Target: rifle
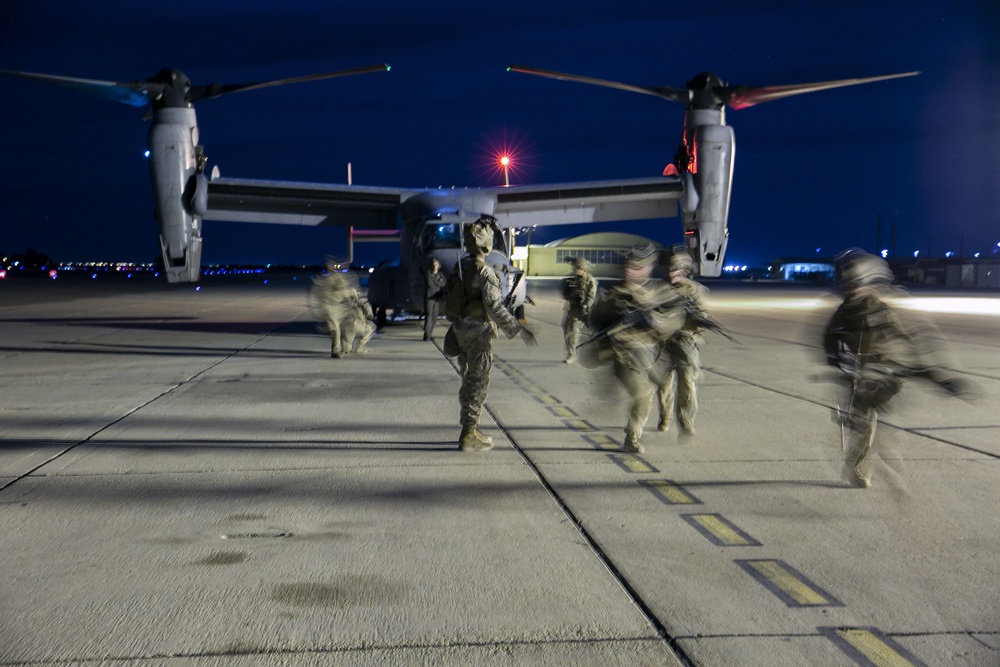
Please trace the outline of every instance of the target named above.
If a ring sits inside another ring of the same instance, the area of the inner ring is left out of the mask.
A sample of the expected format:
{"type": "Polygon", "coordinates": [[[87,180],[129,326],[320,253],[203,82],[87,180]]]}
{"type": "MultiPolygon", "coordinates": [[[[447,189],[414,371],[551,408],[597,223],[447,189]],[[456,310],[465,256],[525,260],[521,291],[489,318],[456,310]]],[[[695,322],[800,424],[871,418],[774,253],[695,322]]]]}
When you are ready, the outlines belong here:
{"type": "Polygon", "coordinates": [[[686,321],[693,322],[702,328],[717,333],[737,345],[741,345],[717,320],[706,314],[698,312],[692,301],[676,294],[666,301],[651,306],[643,307],[636,305],[628,307],[623,313],[621,317],[595,333],[588,339],[577,345],[577,349],[610,336],[615,332],[637,327],[643,325],[647,328],[652,328],[650,316],[654,311],[675,307],[683,300],[686,321]]]}

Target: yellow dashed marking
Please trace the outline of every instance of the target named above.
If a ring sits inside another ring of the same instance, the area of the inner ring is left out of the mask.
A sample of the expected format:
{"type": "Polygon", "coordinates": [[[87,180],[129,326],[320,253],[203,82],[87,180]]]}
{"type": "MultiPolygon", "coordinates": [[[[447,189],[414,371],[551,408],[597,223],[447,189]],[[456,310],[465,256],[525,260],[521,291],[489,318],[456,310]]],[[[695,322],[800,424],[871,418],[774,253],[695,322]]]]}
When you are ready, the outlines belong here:
{"type": "Polygon", "coordinates": [[[544,394],[542,395],[535,396],[536,400],[544,404],[549,405],[555,405],[560,403],[559,399],[549,394],[544,394]]]}
{"type": "Polygon", "coordinates": [[[668,480],[644,480],[639,482],[648,488],[664,502],[671,505],[680,504],[701,504],[698,499],[678,485],[668,480]]]}
{"type": "Polygon", "coordinates": [[[658,470],[642,459],[636,456],[630,455],[611,455],[610,458],[624,468],[635,473],[643,473],[658,472],[658,470]]]}
{"type": "Polygon", "coordinates": [[[573,420],[565,420],[564,423],[570,428],[580,431],[591,431],[595,430],[594,427],[587,422],[578,418],[573,420]]]}
{"type": "Polygon", "coordinates": [[[551,413],[557,416],[566,418],[575,417],[578,415],[575,412],[564,406],[561,405],[557,406],[553,406],[548,408],[551,413]]]}
{"type": "Polygon", "coordinates": [[[720,515],[716,514],[689,514],[682,517],[714,543],[720,546],[758,546],[761,544],[749,536],[720,515]]]}
{"type": "Polygon", "coordinates": [[[787,564],[778,560],[737,560],[736,562],[782,599],[790,606],[843,606],[840,602],[823,591],[787,564]]]}
{"type": "Polygon", "coordinates": [[[836,634],[862,654],[875,665],[882,667],[913,667],[914,663],[903,656],[892,647],[870,631],[861,629],[837,629],[836,634]]]}
{"type": "Polygon", "coordinates": [[[604,434],[595,434],[593,435],[584,436],[585,440],[594,446],[601,449],[612,450],[610,449],[616,450],[621,448],[620,444],[604,434]]]}

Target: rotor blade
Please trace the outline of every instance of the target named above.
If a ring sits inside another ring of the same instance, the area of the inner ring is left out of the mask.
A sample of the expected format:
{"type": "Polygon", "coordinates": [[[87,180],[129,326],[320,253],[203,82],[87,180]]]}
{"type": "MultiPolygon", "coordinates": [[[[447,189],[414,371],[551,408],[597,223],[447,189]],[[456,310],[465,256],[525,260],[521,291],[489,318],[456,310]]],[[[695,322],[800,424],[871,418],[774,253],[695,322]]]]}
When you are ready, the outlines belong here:
{"type": "Polygon", "coordinates": [[[840,80],[794,85],[758,87],[736,86],[729,87],[721,95],[728,106],[735,110],[746,108],[761,103],[799,94],[829,89],[912,76],[919,74],[919,71],[881,76],[840,80]]]}
{"type": "Polygon", "coordinates": [[[296,77],[266,82],[261,82],[238,84],[212,84],[204,86],[192,86],[189,96],[189,101],[195,101],[214,98],[224,94],[312,81],[359,74],[391,70],[387,63],[344,70],[296,77]]]}
{"type": "Polygon", "coordinates": [[[687,102],[688,95],[685,90],[666,87],[644,86],[636,86],[628,84],[595,78],[575,75],[517,65],[511,65],[507,69],[514,72],[531,74],[560,80],[577,82],[606,87],[656,96],[669,101],[676,101],[687,102]]]}
{"type": "Polygon", "coordinates": [[[143,107],[159,95],[163,88],[161,84],[145,82],[131,82],[125,83],[58,76],[0,69],[0,74],[12,76],[66,87],[114,101],[137,107],[143,107]]]}

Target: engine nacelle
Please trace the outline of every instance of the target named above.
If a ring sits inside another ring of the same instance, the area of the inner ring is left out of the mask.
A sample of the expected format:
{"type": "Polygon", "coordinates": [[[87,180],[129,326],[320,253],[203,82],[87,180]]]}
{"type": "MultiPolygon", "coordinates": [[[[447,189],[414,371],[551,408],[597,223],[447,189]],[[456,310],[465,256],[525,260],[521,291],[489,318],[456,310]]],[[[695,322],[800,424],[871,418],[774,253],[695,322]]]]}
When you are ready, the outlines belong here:
{"type": "MultiPolygon", "coordinates": [[[[699,274],[703,276],[715,277],[720,275],[728,241],[728,228],[727,223],[731,190],[734,154],[734,134],[731,127],[724,125],[703,125],[689,129],[689,140],[694,162],[691,181],[697,196],[693,201],[695,205],[693,210],[687,212],[682,204],[682,217],[686,246],[698,264],[699,274]]],[[[685,190],[689,183],[685,179],[685,190]]]]}
{"type": "MultiPolygon", "coordinates": [[[[155,206],[154,213],[160,232],[160,247],[168,282],[195,282],[199,281],[202,243],[201,232],[201,217],[208,200],[199,208],[199,168],[196,149],[198,131],[194,109],[166,107],[154,110],[153,123],[149,131],[150,169],[155,206]]],[[[207,182],[202,190],[207,198],[207,182]]]]}

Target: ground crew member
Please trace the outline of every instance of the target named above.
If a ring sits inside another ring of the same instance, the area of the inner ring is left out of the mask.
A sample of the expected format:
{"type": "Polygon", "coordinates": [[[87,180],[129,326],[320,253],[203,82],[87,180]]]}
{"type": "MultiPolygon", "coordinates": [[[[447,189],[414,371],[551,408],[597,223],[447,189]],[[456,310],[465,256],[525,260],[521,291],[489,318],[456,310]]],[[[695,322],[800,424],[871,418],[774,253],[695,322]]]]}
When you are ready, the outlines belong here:
{"type": "Polygon", "coordinates": [[[903,378],[917,376],[928,378],[953,395],[969,399],[974,394],[974,385],[948,371],[945,357],[946,347],[937,328],[928,320],[917,325],[912,315],[904,321],[903,314],[889,302],[902,291],[890,286],[894,277],[887,263],[881,258],[860,251],[844,256],[840,284],[843,300],[825,330],[823,342],[828,365],[839,368],[843,382],[843,395],[838,413],[845,456],[845,476],[855,487],[870,487],[870,467],[866,462],[873,448],[878,412],[884,412],[901,387],[903,378]]]}
{"type": "Polygon", "coordinates": [[[319,313],[324,331],[329,333],[331,340],[331,358],[340,358],[350,352],[363,353],[367,351],[366,345],[375,331],[371,306],[361,296],[335,262],[328,261],[324,275],[314,277],[310,296],[311,306],[319,313]]]}
{"type": "Polygon", "coordinates": [[[444,290],[447,278],[440,270],[440,261],[434,257],[431,261],[429,270],[425,272],[424,312],[425,316],[423,341],[431,340],[441,306],[441,301],[444,295],[444,290]]]}
{"type": "MultiPolygon", "coordinates": [[[[452,323],[451,329],[457,342],[459,363],[462,375],[459,394],[461,434],[458,447],[463,451],[484,451],[492,448],[492,439],[478,430],[482,407],[487,398],[492,360],[493,340],[501,330],[509,339],[519,334],[527,345],[532,346],[537,344],[531,331],[519,323],[504,305],[499,276],[494,268],[484,262],[492,249],[496,223],[494,218],[485,215],[465,227],[464,240],[467,253],[461,260],[455,270],[460,273],[460,286],[451,281],[452,285],[461,288],[460,316],[450,304],[447,313],[452,323]]],[[[457,298],[449,286],[448,300],[451,305],[457,298]]]]}
{"type": "Polygon", "coordinates": [[[598,331],[594,343],[604,347],[599,354],[607,353],[613,362],[615,375],[630,397],[631,403],[625,433],[624,450],[640,453],[644,451],[640,441],[644,426],[652,410],[653,396],[669,371],[669,361],[665,352],[665,344],[684,324],[683,300],[671,285],[651,277],[657,262],[657,249],[649,242],[631,248],[625,255],[623,282],[602,290],[591,311],[591,325],[598,331]]]}
{"type": "Polygon", "coordinates": [[[562,326],[566,348],[566,354],[565,363],[574,363],[576,356],[576,348],[581,326],[587,322],[590,310],[596,297],[597,287],[596,281],[588,271],[590,265],[588,261],[581,257],[575,257],[572,261],[574,271],[573,275],[563,280],[563,296],[566,302],[562,326]]]}
{"type": "Polygon", "coordinates": [[[700,349],[704,342],[703,323],[709,319],[705,304],[707,289],[690,278],[694,271],[694,263],[684,246],[676,246],[668,261],[669,281],[685,301],[685,324],[666,344],[666,352],[669,358],[670,370],[664,383],[658,389],[657,393],[660,410],[659,431],[667,431],[676,409],[676,415],[683,435],[694,435],[694,421],[698,410],[697,383],[701,378],[700,349]]]}

